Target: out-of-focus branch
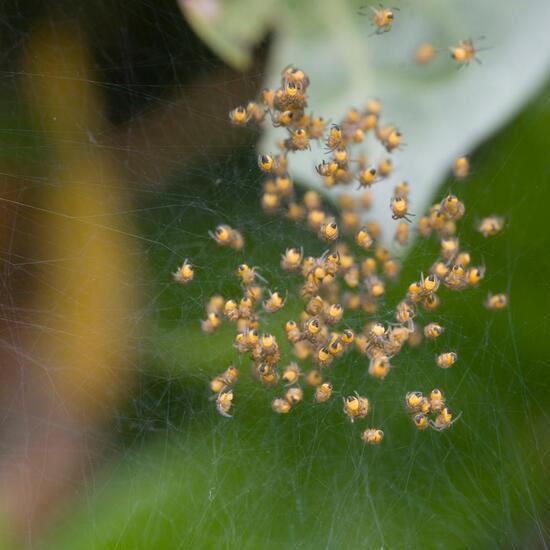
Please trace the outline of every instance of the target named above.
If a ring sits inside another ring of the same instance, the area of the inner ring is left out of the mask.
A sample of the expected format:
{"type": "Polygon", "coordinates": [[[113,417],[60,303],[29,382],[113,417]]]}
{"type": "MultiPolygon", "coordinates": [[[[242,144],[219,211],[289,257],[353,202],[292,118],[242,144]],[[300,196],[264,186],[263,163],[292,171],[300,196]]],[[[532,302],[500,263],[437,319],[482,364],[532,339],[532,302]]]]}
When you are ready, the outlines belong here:
{"type": "Polygon", "coordinates": [[[90,460],[101,448],[98,435],[111,417],[114,404],[124,395],[132,379],[132,358],[129,335],[138,331],[134,323],[136,267],[134,260],[137,246],[125,216],[111,217],[109,223],[93,223],[107,212],[125,210],[126,196],[117,167],[103,149],[90,142],[89,136],[103,134],[103,106],[94,84],[88,50],[76,27],[57,25],[55,30],[46,24],[36,26],[31,33],[24,64],[25,84],[34,129],[47,137],[44,148],[48,161],[44,165],[43,186],[16,199],[5,193],[0,202],[24,222],[21,230],[14,224],[3,240],[5,262],[25,257],[28,261],[23,271],[28,275],[25,300],[4,294],[2,308],[10,315],[3,330],[4,367],[14,374],[15,383],[6,410],[10,427],[6,435],[7,449],[0,462],[0,509],[16,532],[32,544],[33,533],[50,518],[60,501],[81,477],[90,460]],[[22,254],[19,247],[23,241],[25,250],[22,254]]]}

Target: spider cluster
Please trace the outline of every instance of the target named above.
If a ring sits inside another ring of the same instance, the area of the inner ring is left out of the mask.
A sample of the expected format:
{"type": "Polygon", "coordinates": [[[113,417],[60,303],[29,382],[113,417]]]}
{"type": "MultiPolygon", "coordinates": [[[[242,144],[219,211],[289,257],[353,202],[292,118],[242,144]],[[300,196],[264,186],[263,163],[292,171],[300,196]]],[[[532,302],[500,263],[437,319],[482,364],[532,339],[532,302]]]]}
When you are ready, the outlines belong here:
{"type": "MultiPolygon", "coordinates": [[[[211,297],[206,306],[206,318],[201,322],[204,333],[215,333],[224,319],[235,326],[234,348],[240,355],[249,357],[253,376],[264,388],[279,389],[280,394],[270,402],[274,413],[287,414],[304,400],[304,388],[311,388],[314,402],[321,405],[331,399],[335,393],[330,378],[331,368],[347,354],[356,353],[365,358],[365,369],[371,377],[382,380],[393,370],[393,361],[405,344],[416,347],[424,337],[428,341],[438,340],[445,328],[433,320],[423,327],[416,321],[419,309],[431,313],[440,306],[440,290],[461,291],[477,286],[486,274],[484,266],[472,266],[469,252],[461,249],[456,227],[465,213],[465,205],[455,195],[449,194],[418,219],[414,228],[420,237],[436,236],[440,246],[439,259],[407,287],[402,300],[395,306],[393,323],[383,323],[377,318],[388,281],[396,281],[401,263],[379,244],[380,227],[374,223],[360,224],[359,210],[370,207],[373,198],[366,189],[358,201],[345,194],[340,196],[338,213],[332,215],[324,208],[321,196],[316,191],[307,191],[300,199],[288,171],[292,155],[309,147],[310,140],[323,140],[327,157],[311,170],[322,178],[325,187],[344,186],[356,182],[359,188],[368,188],[382,181],[391,173],[392,165],[389,156],[376,166],[368,166],[366,154],[352,155],[352,145],[362,143],[367,132],[372,132],[389,154],[400,147],[402,136],[396,128],[380,124],[381,104],[378,100],[369,101],[363,109],[350,109],[339,123],[325,129],[325,121],[306,112],[309,77],[300,69],[290,66],[282,71],[280,88],[263,91],[259,100],[229,112],[231,123],[239,126],[268,119],[287,134],[278,144],[278,154],[259,154],[258,167],[264,175],[260,203],[265,213],[282,215],[316,233],[328,248],[320,256],[307,256],[302,248],[288,248],[281,255],[280,266],[297,290],[303,305],[299,317],[285,321],[284,332],[294,356],[291,361],[283,360],[280,346],[273,334],[260,330],[266,318],[284,308],[288,296],[269,288],[258,267],[241,264],[234,270],[243,291],[238,298],[211,297]],[[360,331],[355,332],[345,323],[345,312],[366,314],[368,319],[360,331]]],[[[409,392],[405,399],[405,407],[418,429],[446,430],[457,418],[446,405],[442,390],[434,389],[427,398],[421,392],[409,392]]],[[[408,200],[409,184],[402,182],[395,186],[389,209],[392,217],[399,221],[394,238],[401,245],[407,244],[412,223],[408,200]]],[[[218,412],[229,417],[239,372],[233,365],[212,380],[210,385],[218,412]]],[[[356,392],[343,398],[343,412],[351,422],[367,419],[372,406],[368,398],[356,392]]],[[[228,226],[220,225],[209,235],[220,245],[242,248],[245,242],[241,234],[228,226]]],[[[453,350],[436,355],[435,364],[445,370],[456,364],[459,356],[453,350]]],[[[501,218],[480,222],[478,229],[487,237],[497,233],[504,226],[501,218]]],[[[379,444],[385,432],[375,427],[367,427],[360,436],[365,443],[379,444]]],[[[173,277],[178,283],[188,283],[193,277],[192,266],[187,259],[173,277]]],[[[467,158],[456,160],[454,168],[457,179],[467,178],[469,167],[467,158]]],[[[485,305],[497,310],[508,303],[505,295],[490,295],[485,305]]]]}
{"type": "Polygon", "coordinates": [[[418,430],[424,430],[430,427],[437,431],[441,431],[449,427],[460,417],[462,413],[460,413],[456,416],[446,404],[444,393],[435,387],[426,398],[421,391],[408,392],[405,397],[405,407],[411,418],[418,430]],[[429,418],[431,414],[434,418],[429,418]]]}

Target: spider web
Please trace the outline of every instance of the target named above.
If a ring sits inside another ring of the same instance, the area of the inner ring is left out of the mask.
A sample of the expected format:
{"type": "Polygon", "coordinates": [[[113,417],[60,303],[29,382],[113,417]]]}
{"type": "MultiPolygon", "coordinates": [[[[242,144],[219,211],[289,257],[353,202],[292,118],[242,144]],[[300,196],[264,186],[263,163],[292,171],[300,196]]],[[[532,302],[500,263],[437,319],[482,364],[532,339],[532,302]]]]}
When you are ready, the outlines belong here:
{"type": "MultiPolygon", "coordinates": [[[[211,116],[177,156],[146,135],[134,151],[117,141],[101,141],[111,156],[126,159],[127,187],[107,211],[75,213],[73,219],[92,228],[91,241],[103,232],[120,240],[121,263],[112,265],[105,279],[120,277],[131,292],[131,305],[122,312],[127,331],[120,347],[109,337],[116,359],[107,372],[128,387],[104,402],[101,386],[95,398],[105,416],[97,423],[91,408],[82,413],[87,430],[102,443],[83,452],[85,463],[98,463],[83,481],[69,479],[65,501],[70,503],[41,541],[29,532],[28,542],[58,548],[295,548],[355,546],[373,548],[547,547],[549,513],[547,465],[548,416],[546,350],[548,294],[544,200],[550,115],[546,92],[500,135],[473,156],[474,173],[466,183],[443,182],[438,200],[450,189],[466,202],[467,213],[459,228],[460,245],[488,268],[481,288],[458,293],[441,291],[442,306],[432,314],[420,313],[420,324],[435,320],[447,329],[437,342],[404,349],[391,363],[396,366],[383,382],[367,376],[367,359],[352,352],[329,369],[336,395],[327,404],[313,404],[311,389],[289,415],[274,415],[269,404],[282,390],[265,390],[249,376],[249,362],[232,349],[233,329],[227,323],[213,336],[199,331],[206,301],[214,293],[237,299],[240,289],[234,270],[242,262],[259,267],[270,288],[289,293],[285,308],[265,321],[282,346],[283,364],[292,358],[281,328],[287,319],[296,318],[304,304],[297,294],[298,276],[283,274],[278,263],[285,248],[303,247],[306,255],[320,255],[327,248],[301,225],[262,213],[258,205],[261,180],[256,164],[255,135],[232,147],[233,133],[224,135],[223,145],[205,146],[205,131],[227,121],[211,116]],[[462,411],[461,419],[445,432],[418,432],[401,405],[407,391],[427,391],[441,387],[454,411],[462,411]],[[219,417],[210,398],[209,381],[231,363],[241,368],[231,419],[219,417]],[[368,396],[373,407],[366,422],[350,423],[342,413],[342,397],[355,391],[368,396]],[[207,233],[221,222],[241,230],[246,243],[242,253],[217,247],[207,233]],[[506,216],[505,234],[486,240],[474,231],[476,220],[494,212],[506,216]],[[173,283],[171,272],[188,257],[196,267],[195,279],[183,288],[173,283]],[[510,293],[510,309],[489,313],[482,305],[488,291],[510,293]],[[380,447],[365,447],[359,435],[366,426],[382,428],[386,435],[380,447]],[[435,367],[434,354],[449,350],[458,351],[458,364],[445,372],[435,367]]],[[[151,128],[143,110],[156,107],[185,118],[197,105],[188,96],[194,76],[214,73],[221,65],[174,23],[175,8],[142,3],[121,19],[155,38],[146,48],[123,27],[110,38],[128,38],[114,58],[104,29],[92,44],[100,68],[97,78],[84,78],[84,83],[104,90],[108,112],[94,113],[135,132],[151,128]],[[166,99],[166,83],[183,95],[181,100],[166,99]]],[[[54,218],[68,216],[62,205],[34,200],[40,186],[63,192],[64,181],[54,179],[63,164],[39,125],[17,126],[21,104],[13,97],[20,69],[5,56],[6,115],[3,134],[8,154],[17,159],[3,171],[8,177],[24,179],[24,189],[4,196],[3,205],[17,209],[7,219],[17,241],[50,226],[28,213],[38,211],[54,218]],[[47,177],[31,176],[20,167],[27,162],[47,177]]],[[[2,304],[8,323],[3,344],[20,358],[29,353],[20,322],[43,313],[43,331],[59,329],[41,301],[15,299],[17,288],[11,278],[5,285],[13,300],[2,304]]],[[[436,240],[417,240],[407,255],[398,281],[390,284],[377,319],[389,322],[409,283],[427,271],[439,253],[436,240]]],[[[17,247],[14,240],[3,244],[6,278],[21,269],[42,285],[51,284],[50,269],[72,258],[62,252],[40,258],[32,248],[17,247]]],[[[37,414],[30,404],[7,398],[2,401],[7,434],[13,432],[15,415],[37,414]]],[[[25,9],[16,5],[1,18],[17,41],[24,40],[25,9]]],[[[233,79],[218,80],[225,111],[234,106],[233,79]]],[[[358,330],[372,315],[346,314],[346,323],[358,330]]],[[[31,353],[46,379],[52,374],[48,358],[31,353]]],[[[118,193],[117,184],[107,178],[94,185],[104,193],[118,193]]],[[[54,433],[57,416],[43,418],[38,430],[54,433]]],[[[57,32],[61,27],[59,13],[49,12],[45,20],[57,32]]],[[[113,5],[102,1],[99,21],[108,22],[113,5]]],[[[159,130],[166,144],[174,127],[167,118],[159,130]]],[[[58,408],[71,410],[61,391],[51,398],[58,408]]],[[[30,102],[40,101],[46,92],[40,87],[30,89],[30,102]]],[[[20,375],[18,391],[27,395],[31,381],[20,375]]],[[[33,450],[31,435],[18,449],[23,455],[33,450]]],[[[53,473],[37,473],[37,483],[48,484],[53,473]]],[[[6,439],[2,449],[6,457],[12,452],[13,437],[6,439]]],[[[98,130],[87,126],[83,131],[94,143],[98,130]]],[[[83,154],[92,165],[97,155],[92,147],[83,154]]],[[[243,84],[254,91],[256,75],[251,75],[243,84]]],[[[69,292],[69,285],[56,280],[58,292],[69,292]]],[[[92,391],[86,378],[79,390],[92,391]]],[[[103,314],[117,316],[117,310],[103,309],[103,314]]]]}

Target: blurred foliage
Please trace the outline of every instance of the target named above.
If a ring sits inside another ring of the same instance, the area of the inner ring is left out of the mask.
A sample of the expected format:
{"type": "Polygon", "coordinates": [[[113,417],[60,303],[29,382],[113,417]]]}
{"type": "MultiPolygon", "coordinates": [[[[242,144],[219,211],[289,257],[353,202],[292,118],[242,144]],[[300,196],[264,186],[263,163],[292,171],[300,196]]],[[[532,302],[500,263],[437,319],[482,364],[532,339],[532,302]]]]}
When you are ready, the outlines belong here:
{"type": "MultiPolygon", "coordinates": [[[[466,201],[467,215],[460,228],[462,245],[487,265],[488,274],[480,289],[458,294],[442,291],[442,307],[434,316],[448,328],[440,342],[405,351],[394,360],[396,368],[383,383],[366,377],[366,360],[353,354],[333,367],[334,388],[343,392],[362,389],[375,405],[367,424],[382,427],[387,435],[380,448],[365,447],[358,436],[363,425],[349,423],[342,414],[340,395],[324,406],[313,406],[310,395],[286,417],[275,416],[268,406],[273,394],[250,382],[246,365],[237,387],[232,421],[218,416],[209,397],[208,380],[235,359],[228,328],[211,337],[198,331],[204,302],[213,291],[229,295],[239,290],[232,271],[241,260],[262,267],[262,274],[281,290],[289,286],[291,304],[295,291],[277,274],[280,253],[290,245],[304,245],[307,253],[320,253],[323,247],[316,239],[283,219],[265,217],[258,210],[258,176],[252,147],[233,157],[214,158],[190,168],[161,193],[143,193],[135,219],[147,241],[148,282],[144,290],[149,299],[141,312],[149,324],[148,335],[135,340],[141,367],[140,380],[132,401],[118,411],[112,461],[88,486],[49,540],[49,548],[310,548],[314,547],[421,548],[532,548],[543,545],[549,529],[548,427],[550,374],[547,368],[550,298],[548,290],[550,234],[546,223],[550,110],[547,90],[499,135],[481,147],[473,158],[474,174],[464,183],[444,182],[441,193],[451,188],[466,201]],[[403,395],[410,390],[428,391],[436,385],[446,391],[451,406],[464,415],[448,432],[417,432],[402,408],[403,395]],[[243,229],[247,243],[244,254],[216,248],[206,231],[222,221],[243,229]],[[506,215],[506,232],[487,241],[474,231],[474,221],[493,212],[506,215]],[[197,265],[195,280],[183,289],[173,284],[169,274],[185,256],[197,265]],[[503,312],[488,312],[481,304],[488,291],[509,291],[511,306],[503,312]],[[448,347],[459,351],[459,363],[447,372],[436,369],[433,360],[434,352],[448,347]]],[[[436,242],[418,241],[410,252],[399,283],[388,294],[385,320],[407,284],[428,268],[437,254],[436,242]]],[[[282,322],[296,311],[291,305],[273,320],[273,331],[280,336],[282,322]]]]}

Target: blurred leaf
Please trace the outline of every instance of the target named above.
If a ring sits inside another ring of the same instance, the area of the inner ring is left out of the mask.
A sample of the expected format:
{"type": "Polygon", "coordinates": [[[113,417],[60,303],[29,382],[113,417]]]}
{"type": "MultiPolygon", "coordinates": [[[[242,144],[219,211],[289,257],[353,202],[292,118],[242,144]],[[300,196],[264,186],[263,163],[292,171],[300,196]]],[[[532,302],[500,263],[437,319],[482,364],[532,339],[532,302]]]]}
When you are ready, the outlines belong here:
{"type": "Polygon", "coordinates": [[[200,38],[222,59],[234,68],[243,70],[251,63],[251,53],[253,49],[266,33],[270,15],[277,9],[278,1],[274,0],[240,0],[234,3],[215,0],[178,0],[182,12],[200,38]]]}
{"type": "MultiPolygon", "coordinates": [[[[394,182],[404,179],[410,182],[412,208],[415,213],[421,213],[430,202],[436,189],[456,156],[470,152],[514,114],[546,80],[550,66],[550,35],[547,23],[550,19],[550,3],[544,0],[530,0],[519,3],[512,0],[441,2],[430,0],[396,3],[400,9],[390,32],[375,37],[368,17],[357,15],[358,8],[366,1],[322,0],[315,2],[278,2],[275,8],[268,3],[265,11],[250,9],[256,3],[249,0],[203,2],[217,6],[219,16],[208,18],[195,9],[192,17],[185,11],[190,23],[219,56],[231,63],[234,56],[232,48],[220,47],[217,41],[226,36],[235,45],[237,36],[253,37],[260,30],[273,27],[275,34],[266,79],[268,85],[278,86],[281,70],[291,63],[304,69],[311,78],[309,109],[336,122],[351,105],[361,107],[367,98],[380,97],[384,105],[383,121],[398,125],[404,134],[405,148],[394,155],[396,168],[392,180],[374,187],[374,208],[371,214],[384,226],[386,242],[393,233],[389,229],[394,225],[387,213],[394,182]],[[475,41],[479,48],[488,48],[478,53],[483,65],[472,64],[459,70],[445,48],[469,37],[476,38],[481,36],[485,39],[475,41]],[[435,60],[426,67],[415,66],[413,59],[417,47],[424,41],[432,42],[440,50],[435,60]]],[[[323,154],[315,145],[312,152],[292,155],[291,174],[307,186],[320,187],[320,179],[313,171],[323,154]]],[[[270,151],[284,131],[267,126],[259,150],[270,151]]],[[[381,147],[368,143],[374,162],[381,154],[381,147]]],[[[240,52],[242,62],[246,50],[241,43],[240,52]]],[[[248,56],[253,45],[249,43],[248,56]]]]}

